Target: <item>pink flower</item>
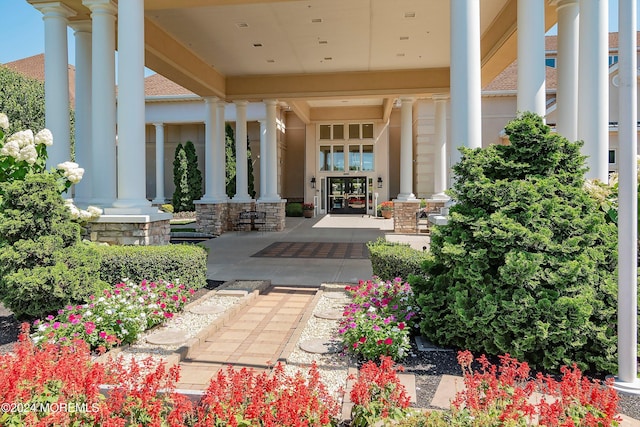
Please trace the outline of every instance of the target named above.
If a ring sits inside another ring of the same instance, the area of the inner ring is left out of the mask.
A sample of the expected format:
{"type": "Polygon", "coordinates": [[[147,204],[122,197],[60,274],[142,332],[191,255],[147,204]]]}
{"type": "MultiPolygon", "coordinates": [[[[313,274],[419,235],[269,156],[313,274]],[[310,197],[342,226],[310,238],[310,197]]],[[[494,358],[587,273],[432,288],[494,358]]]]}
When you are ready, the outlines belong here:
{"type": "Polygon", "coordinates": [[[172,298],[174,301],[178,301],[179,300],[179,296],[177,295],[173,295],[172,298]]]}
{"type": "Polygon", "coordinates": [[[57,321],[53,323],[52,328],[55,330],[59,329],[60,325],[61,326],[60,322],[57,321]]]}
{"type": "Polygon", "coordinates": [[[364,337],[360,337],[359,342],[361,343],[365,343],[367,339],[367,338],[363,336],[364,337]]]}
{"type": "Polygon", "coordinates": [[[385,344],[387,345],[391,345],[393,342],[392,338],[388,337],[390,338],[386,338],[384,341],[385,344]]]}
{"type": "Polygon", "coordinates": [[[405,324],[404,322],[400,322],[398,325],[398,327],[401,331],[402,330],[405,328],[405,324]]]}
{"type": "Polygon", "coordinates": [[[171,318],[173,317],[173,313],[168,312],[164,312],[164,317],[167,318],[171,318]]]}
{"type": "Polygon", "coordinates": [[[373,328],[374,331],[380,331],[381,328],[377,325],[374,325],[373,328]]]}
{"type": "Polygon", "coordinates": [[[95,329],[95,324],[92,322],[84,322],[85,331],[89,336],[95,329]]]}

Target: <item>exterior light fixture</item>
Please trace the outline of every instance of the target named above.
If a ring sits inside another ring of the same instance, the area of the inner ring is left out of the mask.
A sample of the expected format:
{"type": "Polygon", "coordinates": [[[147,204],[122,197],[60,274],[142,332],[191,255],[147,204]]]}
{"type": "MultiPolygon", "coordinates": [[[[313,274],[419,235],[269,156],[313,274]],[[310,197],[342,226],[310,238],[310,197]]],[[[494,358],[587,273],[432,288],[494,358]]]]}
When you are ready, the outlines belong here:
{"type": "Polygon", "coordinates": [[[316,180],[315,176],[313,176],[310,181],[311,187],[311,188],[315,188],[316,184],[316,180]]]}
{"type": "Polygon", "coordinates": [[[378,188],[382,188],[383,186],[383,181],[382,177],[378,177],[377,180],[377,182],[378,188]]]}

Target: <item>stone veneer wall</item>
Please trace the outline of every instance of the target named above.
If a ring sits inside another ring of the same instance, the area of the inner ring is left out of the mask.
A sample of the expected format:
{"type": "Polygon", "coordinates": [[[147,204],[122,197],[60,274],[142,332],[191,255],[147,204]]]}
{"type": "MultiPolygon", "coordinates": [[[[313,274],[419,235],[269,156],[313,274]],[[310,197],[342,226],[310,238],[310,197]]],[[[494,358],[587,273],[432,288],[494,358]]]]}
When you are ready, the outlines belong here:
{"type": "Polygon", "coordinates": [[[238,219],[240,212],[247,211],[255,211],[256,202],[253,200],[249,202],[228,202],[228,215],[227,220],[226,231],[236,230],[239,231],[251,231],[251,223],[237,224],[238,219]]]}
{"type": "Polygon", "coordinates": [[[285,228],[285,211],[286,199],[281,199],[280,201],[274,202],[258,202],[256,210],[266,212],[266,223],[258,228],[259,231],[283,231],[285,228]]]}
{"type": "Polygon", "coordinates": [[[196,228],[199,232],[208,233],[217,236],[228,230],[227,226],[229,215],[229,210],[227,202],[217,203],[203,203],[196,201],[195,203],[196,215],[196,228]]]}
{"type": "Polygon", "coordinates": [[[170,243],[170,217],[157,220],[142,220],[137,216],[131,219],[131,223],[121,217],[110,223],[110,215],[104,215],[100,217],[99,222],[92,222],[87,225],[87,232],[90,240],[101,243],[107,243],[111,245],[166,245],[170,243]]]}
{"type": "Polygon", "coordinates": [[[393,212],[394,226],[394,231],[398,233],[418,233],[416,215],[420,208],[420,200],[410,201],[404,201],[394,200],[394,208],[393,212]]]}

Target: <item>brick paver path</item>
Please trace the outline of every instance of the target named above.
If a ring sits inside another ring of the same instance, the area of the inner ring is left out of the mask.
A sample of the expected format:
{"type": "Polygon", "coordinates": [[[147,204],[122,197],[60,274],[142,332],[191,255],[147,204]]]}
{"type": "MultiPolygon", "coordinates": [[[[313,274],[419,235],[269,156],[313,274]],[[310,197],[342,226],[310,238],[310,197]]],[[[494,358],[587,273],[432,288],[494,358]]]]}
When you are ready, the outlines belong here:
{"type": "Polygon", "coordinates": [[[305,312],[316,293],[316,289],[305,289],[277,286],[272,286],[258,296],[224,326],[207,338],[206,343],[191,353],[189,357],[181,362],[181,378],[178,388],[200,390],[205,389],[211,378],[215,376],[218,370],[230,364],[236,367],[250,367],[257,371],[268,369],[280,359],[287,343],[298,326],[305,312]]]}

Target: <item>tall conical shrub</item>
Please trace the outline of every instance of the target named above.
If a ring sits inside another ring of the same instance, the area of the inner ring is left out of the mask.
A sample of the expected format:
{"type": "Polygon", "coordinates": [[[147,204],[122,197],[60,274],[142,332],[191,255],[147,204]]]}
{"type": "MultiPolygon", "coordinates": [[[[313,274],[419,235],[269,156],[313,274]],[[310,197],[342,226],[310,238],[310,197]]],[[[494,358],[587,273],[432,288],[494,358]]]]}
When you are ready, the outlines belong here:
{"type": "Polygon", "coordinates": [[[174,212],[194,211],[193,201],[190,190],[188,176],[188,163],[185,149],[182,144],[178,144],[173,165],[174,167],[174,180],[175,188],[172,200],[174,212]]]}
{"type": "Polygon", "coordinates": [[[425,276],[413,282],[422,311],[421,332],[436,344],[461,348],[493,355],[507,353],[536,367],[554,370],[576,361],[582,368],[603,372],[616,372],[617,239],[615,226],[607,223],[597,204],[583,189],[584,157],[580,155],[581,143],[573,143],[549,130],[541,118],[531,113],[524,113],[505,128],[511,145],[462,150],[462,160],[454,166],[455,180],[450,194],[456,203],[450,210],[449,224],[435,228],[430,239],[434,259],[425,263],[425,276]]]}
{"type": "Polygon", "coordinates": [[[193,142],[187,141],[184,147],[187,161],[187,177],[190,193],[190,197],[192,201],[200,199],[203,195],[203,181],[202,174],[198,167],[198,159],[193,142]]]}

